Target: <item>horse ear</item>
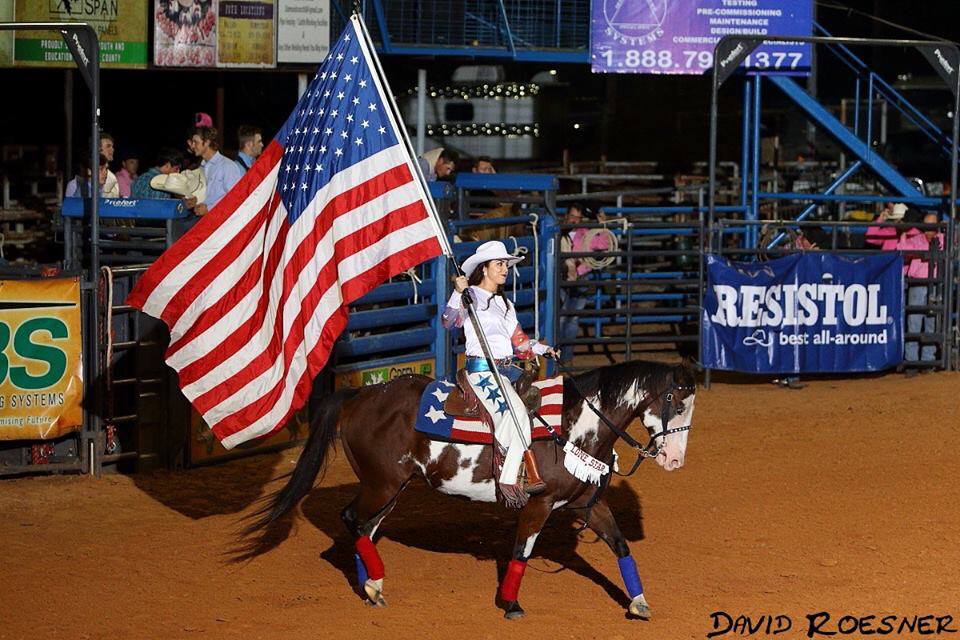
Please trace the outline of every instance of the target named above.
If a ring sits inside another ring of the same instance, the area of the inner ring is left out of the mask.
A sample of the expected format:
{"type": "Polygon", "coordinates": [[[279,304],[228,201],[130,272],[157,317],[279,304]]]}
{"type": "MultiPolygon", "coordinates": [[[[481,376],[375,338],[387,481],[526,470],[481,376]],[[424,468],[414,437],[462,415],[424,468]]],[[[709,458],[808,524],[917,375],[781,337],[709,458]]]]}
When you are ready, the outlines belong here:
{"type": "Polygon", "coordinates": [[[697,362],[692,358],[685,356],[680,364],[675,367],[674,372],[674,383],[681,384],[688,381],[693,381],[693,384],[696,385],[696,372],[698,368],[697,362]]]}

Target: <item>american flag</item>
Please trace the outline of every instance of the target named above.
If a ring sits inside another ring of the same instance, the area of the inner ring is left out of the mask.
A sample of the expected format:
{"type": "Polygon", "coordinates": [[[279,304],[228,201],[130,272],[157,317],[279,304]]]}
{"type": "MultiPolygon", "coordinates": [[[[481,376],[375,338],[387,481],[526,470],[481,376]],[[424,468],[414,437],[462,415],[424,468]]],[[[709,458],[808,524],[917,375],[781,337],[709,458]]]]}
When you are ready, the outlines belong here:
{"type": "MultiPolygon", "coordinates": [[[[483,444],[492,444],[493,438],[490,429],[480,418],[454,417],[444,412],[444,403],[454,385],[448,381],[436,380],[427,385],[421,397],[415,429],[439,439],[460,443],[483,444]]],[[[557,434],[562,434],[563,376],[534,381],[532,385],[539,389],[541,394],[541,405],[538,412],[545,422],[550,425],[557,434]]],[[[537,421],[533,421],[531,435],[534,440],[552,437],[548,430],[537,421]]]]}
{"type": "Polygon", "coordinates": [[[357,18],[353,17],[281,130],[247,174],[224,198],[144,274],[126,302],[167,323],[171,338],[165,361],[178,372],[181,389],[226,448],[278,430],[307,399],[313,379],[327,361],[335,341],[347,323],[348,305],[391,277],[441,253],[439,227],[429,212],[430,203],[403,140],[375,63],[375,55],[357,18]]]}

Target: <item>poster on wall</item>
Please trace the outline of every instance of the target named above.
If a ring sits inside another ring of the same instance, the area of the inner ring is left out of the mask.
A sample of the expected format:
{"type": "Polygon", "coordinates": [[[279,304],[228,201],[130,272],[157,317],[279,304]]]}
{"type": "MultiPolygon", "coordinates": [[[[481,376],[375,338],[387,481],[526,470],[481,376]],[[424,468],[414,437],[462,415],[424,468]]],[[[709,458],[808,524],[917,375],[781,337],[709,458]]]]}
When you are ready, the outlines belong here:
{"type": "Polygon", "coordinates": [[[330,0],[278,0],[278,34],[277,59],[281,63],[319,64],[329,51],[330,41],[330,0]]]}
{"type": "Polygon", "coordinates": [[[78,277],[36,280],[0,280],[0,401],[0,440],[52,439],[81,428],[83,418],[81,405],[83,397],[80,283],[78,277]]]}
{"type": "MultiPolygon", "coordinates": [[[[793,36],[811,36],[814,0],[592,0],[591,17],[591,70],[596,73],[701,74],[713,69],[713,48],[722,36],[731,34],[793,36]]],[[[772,70],[798,74],[809,72],[811,51],[810,45],[798,43],[778,43],[760,46],[748,56],[744,64],[748,68],[772,70]]]]}
{"type": "Polygon", "coordinates": [[[218,66],[227,67],[274,67],[276,62],[275,58],[276,42],[275,8],[272,0],[219,0],[218,21],[218,66]]]}
{"type": "MultiPolygon", "coordinates": [[[[15,17],[18,22],[84,22],[93,26],[100,42],[100,62],[106,68],[144,68],[147,64],[147,0],[100,1],[86,0],[15,0],[15,17]]],[[[14,48],[15,66],[73,67],[73,56],[58,33],[41,31],[17,31],[14,48]]]]}
{"type": "Polygon", "coordinates": [[[154,64],[158,66],[171,67],[212,67],[216,66],[217,32],[217,0],[155,0],[154,11],[154,64]]]}

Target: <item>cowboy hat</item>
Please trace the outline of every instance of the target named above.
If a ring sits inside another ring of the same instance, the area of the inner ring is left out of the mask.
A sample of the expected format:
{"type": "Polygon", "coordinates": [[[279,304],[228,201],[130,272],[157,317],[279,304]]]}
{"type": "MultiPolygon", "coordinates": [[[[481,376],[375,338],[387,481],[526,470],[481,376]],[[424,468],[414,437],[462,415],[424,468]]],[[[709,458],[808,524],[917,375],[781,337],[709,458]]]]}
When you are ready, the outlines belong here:
{"type": "Polygon", "coordinates": [[[887,216],[887,220],[894,221],[901,220],[904,216],[908,208],[905,204],[901,203],[896,203],[893,207],[891,213],[887,216]]]}
{"type": "Polygon", "coordinates": [[[204,170],[202,169],[189,170],[179,173],[161,174],[153,177],[150,182],[150,186],[155,190],[165,191],[186,197],[195,197],[198,205],[205,200],[206,184],[204,170]]]}
{"type": "Polygon", "coordinates": [[[465,276],[469,278],[477,266],[492,260],[507,260],[509,267],[521,261],[523,257],[510,254],[507,250],[503,242],[494,240],[486,242],[480,245],[475,253],[464,261],[462,266],[462,270],[465,276]]]}
{"type": "Polygon", "coordinates": [[[428,165],[432,171],[444,149],[443,147],[437,147],[421,154],[421,157],[428,162],[428,165]]]}

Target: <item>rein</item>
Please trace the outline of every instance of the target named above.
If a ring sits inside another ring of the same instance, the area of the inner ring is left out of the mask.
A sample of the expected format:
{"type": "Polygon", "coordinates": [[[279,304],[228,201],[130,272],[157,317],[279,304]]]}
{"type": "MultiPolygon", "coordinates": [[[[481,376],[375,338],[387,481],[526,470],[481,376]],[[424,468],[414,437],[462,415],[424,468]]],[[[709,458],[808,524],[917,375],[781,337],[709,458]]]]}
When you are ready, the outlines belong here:
{"type": "Polygon", "coordinates": [[[603,415],[581,390],[570,371],[557,360],[555,360],[556,365],[566,376],[570,381],[574,389],[586,404],[611,431],[637,452],[637,457],[630,470],[626,473],[616,472],[611,464],[611,472],[623,477],[629,477],[635,473],[644,459],[656,457],[661,452],[665,441],[657,439],[664,438],[668,435],[690,430],[690,426],[668,429],[674,391],[681,390],[686,390],[692,387],[674,383],[660,395],[661,405],[660,415],[662,428],[659,432],[652,434],[646,446],[642,445],[625,431],[616,426],[613,422],[603,415]]]}

